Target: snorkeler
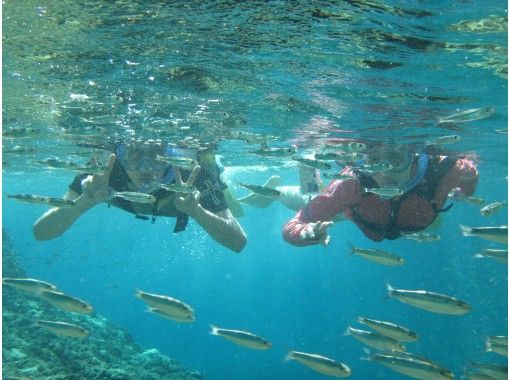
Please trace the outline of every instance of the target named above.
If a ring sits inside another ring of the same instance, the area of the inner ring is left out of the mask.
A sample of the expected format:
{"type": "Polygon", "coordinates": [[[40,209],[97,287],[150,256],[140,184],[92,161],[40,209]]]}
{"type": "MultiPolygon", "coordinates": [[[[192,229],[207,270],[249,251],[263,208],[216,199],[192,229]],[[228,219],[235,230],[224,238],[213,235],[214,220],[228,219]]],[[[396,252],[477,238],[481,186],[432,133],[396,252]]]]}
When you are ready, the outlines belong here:
{"type": "Polygon", "coordinates": [[[226,187],[220,179],[215,167],[214,155],[210,152],[198,153],[193,150],[172,147],[159,141],[150,140],[142,143],[136,142],[128,144],[118,143],[115,148],[115,153],[110,155],[105,172],[93,175],[88,173],[77,175],[63,198],[75,202],[73,207],[54,207],[42,215],[34,224],[33,231],[37,240],[48,240],[60,236],[84,213],[100,203],[107,203],[134,214],[138,219],[149,219],[149,214],[154,222],[156,216],[176,217],[174,232],[184,231],[190,216],[216,241],[235,252],[240,252],[246,244],[246,234],[230,211],[223,195],[226,187]]]}
{"type": "Polygon", "coordinates": [[[395,239],[406,234],[423,230],[432,224],[439,214],[448,210],[451,206],[444,207],[449,192],[454,189],[466,195],[473,195],[478,179],[478,172],[472,161],[465,157],[456,158],[424,153],[414,154],[412,146],[391,146],[374,144],[367,152],[365,161],[344,168],[341,174],[351,178],[332,181],[322,192],[299,211],[283,228],[283,239],[296,246],[319,244],[328,245],[330,238],[327,230],[339,215],[354,222],[369,239],[376,241],[387,239],[395,239]]]}

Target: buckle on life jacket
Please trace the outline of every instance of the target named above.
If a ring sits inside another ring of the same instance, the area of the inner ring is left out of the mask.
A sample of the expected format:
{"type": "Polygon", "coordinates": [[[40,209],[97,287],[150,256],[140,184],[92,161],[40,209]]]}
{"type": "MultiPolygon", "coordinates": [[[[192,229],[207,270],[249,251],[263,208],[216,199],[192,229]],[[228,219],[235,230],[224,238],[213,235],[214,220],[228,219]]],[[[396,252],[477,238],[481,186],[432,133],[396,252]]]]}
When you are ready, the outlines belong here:
{"type": "Polygon", "coordinates": [[[178,212],[176,217],[176,221],[173,232],[177,233],[181,232],[185,230],[189,220],[189,216],[188,215],[181,212],[178,212]]]}

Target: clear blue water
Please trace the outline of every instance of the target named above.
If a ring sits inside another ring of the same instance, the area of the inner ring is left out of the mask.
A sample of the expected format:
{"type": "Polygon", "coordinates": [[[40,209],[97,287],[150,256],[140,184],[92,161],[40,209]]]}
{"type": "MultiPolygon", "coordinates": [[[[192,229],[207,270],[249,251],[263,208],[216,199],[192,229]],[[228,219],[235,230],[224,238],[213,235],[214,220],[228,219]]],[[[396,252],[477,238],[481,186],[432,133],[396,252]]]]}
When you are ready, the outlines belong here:
{"type": "MultiPolygon", "coordinates": [[[[325,137],[364,138],[419,142],[454,133],[463,139],[450,150],[478,155],[480,179],[475,195],[489,202],[507,199],[507,135],[495,131],[507,127],[507,30],[486,32],[458,31],[451,27],[463,20],[480,20],[493,15],[507,19],[506,5],[498,1],[416,2],[387,1],[361,7],[347,2],[226,2],[154,3],[120,1],[110,4],[99,2],[4,1],[3,14],[3,129],[31,127],[40,133],[20,138],[3,137],[4,151],[17,145],[34,151],[3,154],[3,222],[29,275],[54,283],[67,292],[90,302],[98,313],[127,329],[144,347],[154,347],[212,379],[319,379],[324,377],[284,358],[288,350],[319,353],[349,364],[356,379],[398,379],[404,377],[360,358],[366,356],[360,343],[343,333],[360,315],[395,322],[416,330],[423,339],[407,345],[410,351],[436,360],[460,376],[470,360],[504,363],[496,354],[483,352],[486,335],[507,335],[507,267],[492,260],[473,258],[478,250],[499,245],[461,236],[458,225],[507,225],[507,211],[483,219],[477,206],[459,202],[444,216],[437,244],[401,240],[371,243],[352,223],[337,223],[332,229],[330,247],[294,248],[281,240],[281,227],[294,213],[277,203],[264,210],[244,207],[245,215],[240,221],[249,238],[243,253],[236,255],[214,242],[192,221],[185,233],[173,235],[173,221],[159,218],[154,225],[117,209],[97,205],[62,236],[49,242],[34,241],[31,225],[47,208],[7,200],[5,194],[31,193],[61,197],[76,174],[66,169],[50,169],[36,162],[51,157],[85,163],[76,144],[82,138],[102,139],[131,136],[176,140],[188,136],[219,139],[219,151],[232,180],[262,184],[271,174],[281,175],[283,184],[297,185],[297,170],[283,160],[270,160],[247,153],[255,147],[228,138],[230,130],[276,135],[276,146],[298,141],[301,150],[319,144],[325,137]],[[462,317],[429,313],[386,298],[385,282],[399,288],[422,289],[453,295],[471,304],[472,312],[462,317]],[[178,298],[194,306],[197,318],[194,324],[176,324],[144,312],[144,305],[132,295],[137,288],[178,298]],[[272,349],[262,352],[245,349],[208,334],[210,324],[251,331],[272,341],[272,349]],[[408,261],[402,268],[383,267],[348,254],[348,243],[400,253],[408,261]],[[464,109],[493,106],[496,111],[490,118],[449,126],[437,124],[438,118],[464,109]],[[369,67],[367,60],[398,63],[399,67],[369,67]],[[102,117],[101,131],[84,131],[90,125],[97,125],[102,117]],[[71,100],[71,94],[87,94],[86,101],[71,100]]],[[[234,187],[238,197],[247,193],[234,187]]]]}

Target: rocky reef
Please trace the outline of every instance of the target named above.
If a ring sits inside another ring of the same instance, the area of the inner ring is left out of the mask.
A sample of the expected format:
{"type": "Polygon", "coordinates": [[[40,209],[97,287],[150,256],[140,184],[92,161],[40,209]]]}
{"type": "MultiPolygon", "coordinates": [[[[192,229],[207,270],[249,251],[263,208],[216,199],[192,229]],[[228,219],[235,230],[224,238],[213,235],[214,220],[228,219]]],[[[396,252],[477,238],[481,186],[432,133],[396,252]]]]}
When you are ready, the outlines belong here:
{"type": "MultiPolygon", "coordinates": [[[[109,321],[96,314],[86,315],[61,311],[27,292],[3,285],[2,299],[3,303],[2,314],[2,359],[3,379],[15,378],[30,379],[52,379],[81,380],[85,379],[116,380],[157,380],[168,379],[197,380],[202,378],[199,373],[184,369],[174,360],[161,354],[155,349],[145,350],[133,340],[129,333],[117,327],[109,321]],[[55,335],[35,325],[36,320],[46,320],[63,321],[78,325],[90,332],[89,336],[82,338],[75,338],[55,335]]],[[[2,273],[3,277],[29,277],[16,260],[16,255],[4,230],[3,232],[2,273]]]]}

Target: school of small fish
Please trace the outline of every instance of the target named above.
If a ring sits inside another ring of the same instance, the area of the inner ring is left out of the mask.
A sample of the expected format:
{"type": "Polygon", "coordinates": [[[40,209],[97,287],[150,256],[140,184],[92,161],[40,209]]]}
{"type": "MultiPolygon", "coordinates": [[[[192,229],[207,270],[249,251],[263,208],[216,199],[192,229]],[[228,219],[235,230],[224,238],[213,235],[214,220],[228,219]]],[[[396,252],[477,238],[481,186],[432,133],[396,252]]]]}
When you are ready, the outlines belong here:
{"type": "MultiPolygon", "coordinates": [[[[345,334],[376,351],[372,353],[367,349],[366,360],[377,363],[403,375],[419,379],[454,379],[453,373],[441,365],[427,358],[407,352],[407,347],[420,340],[420,335],[414,331],[392,321],[380,320],[359,316],[357,322],[372,330],[348,326],[345,334]]],[[[244,132],[231,132],[230,139],[260,145],[258,149],[252,150],[248,154],[274,160],[278,159],[321,171],[321,177],[330,180],[342,180],[351,177],[335,170],[335,166],[351,166],[359,172],[372,175],[387,172],[393,169],[392,165],[386,162],[365,163],[367,145],[357,142],[323,143],[322,148],[301,152],[295,145],[269,146],[267,142],[277,137],[244,132]]],[[[470,304],[454,295],[437,293],[428,289],[398,289],[386,284],[388,298],[434,314],[461,316],[471,312],[470,304]]],[[[41,280],[29,278],[2,278],[2,284],[28,293],[66,312],[90,315],[94,308],[88,303],[61,291],[54,285],[41,280]]],[[[147,306],[146,313],[178,323],[192,323],[196,321],[195,309],[188,304],[168,295],[147,292],[137,289],[134,295],[147,306]]],[[[323,375],[335,377],[348,377],[352,375],[350,367],[346,364],[320,354],[290,350],[284,360],[297,362],[323,375]]],[[[211,324],[209,334],[248,349],[265,351],[273,347],[269,340],[246,330],[221,328],[211,324]]],[[[398,267],[406,264],[406,259],[398,254],[377,249],[364,247],[356,247],[349,243],[350,254],[375,264],[391,267],[398,267]]],[[[485,226],[471,227],[460,225],[461,234],[466,237],[475,237],[498,244],[508,244],[508,226],[485,226]]],[[[49,158],[33,162],[48,169],[63,169],[93,174],[102,172],[105,168],[94,158],[85,164],[79,164],[73,161],[49,158]]],[[[90,335],[89,331],[73,323],[40,319],[35,322],[36,326],[58,336],[74,338],[84,338],[90,335]]],[[[471,361],[464,377],[472,379],[507,379],[507,367],[495,364],[471,361]]],[[[461,124],[490,117],[495,111],[492,107],[459,110],[436,120],[440,124],[461,124]]],[[[453,200],[478,205],[480,216],[491,217],[507,207],[507,201],[495,201],[482,207],[484,199],[465,195],[454,190],[448,196],[453,200]]],[[[7,198],[26,203],[60,208],[76,206],[74,202],[66,199],[32,194],[6,194],[7,198]]],[[[151,204],[157,200],[153,195],[144,193],[109,189],[108,200],[120,198],[133,203],[151,204]]],[[[508,336],[485,336],[485,351],[508,357],[508,336]]],[[[268,199],[279,199],[283,194],[274,187],[238,182],[239,186],[268,199]]],[[[156,160],[191,171],[198,163],[194,158],[157,155],[156,160]]],[[[505,265],[509,262],[507,249],[484,248],[473,256],[480,259],[488,258],[505,265]]],[[[40,130],[28,128],[9,128],[3,131],[3,137],[11,139],[24,139],[38,134],[40,130]]],[[[384,198],[398,197],[404,194],[402,189],[390,187],[365,187],[362,192],[375,194],[384,198]]],[[[443,135],[422,142],[422,146],[444,146],[460,142],[463,138],[458,135],[443,135]]],[[[403,234],[403,238],[420,242],[434,243],[440,239],[440,235],[423,231],[403,234]]],[[[172,183],[161,184],[160,188],[168,191],[187,194],[196,192],[196,187],[172,183]]],[[[94,124],[82,130],[81,134],[98,131],[92,126],[113,122],[108,119],[81,118],[83,123],[94,124]]],[[[71,101],[88,102],[89,96],[82,94],[70,94],[71,101]]],[[[23,154],[27,152],[22,146],[17,145],[4,153],[13,154],[23,154]]]]}

